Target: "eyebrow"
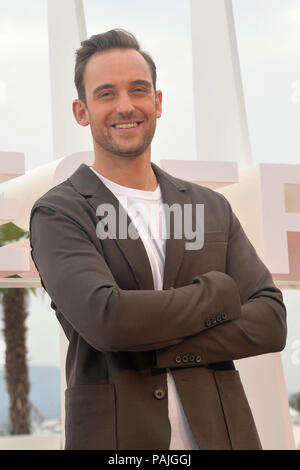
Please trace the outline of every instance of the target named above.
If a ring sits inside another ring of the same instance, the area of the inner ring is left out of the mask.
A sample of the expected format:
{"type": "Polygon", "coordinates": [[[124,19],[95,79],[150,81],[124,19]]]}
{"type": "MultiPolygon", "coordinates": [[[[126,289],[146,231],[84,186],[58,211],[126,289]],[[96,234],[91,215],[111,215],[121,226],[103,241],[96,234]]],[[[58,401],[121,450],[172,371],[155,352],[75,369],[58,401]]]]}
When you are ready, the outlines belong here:
{"type": "Polygon", "coordinates": [[[139,80],[136,80],[132,82],[129,83],[132,85],[142,85],[150,89],[152,86],[152,85],[149,81],[141,79],[137,79],[139,80]]]}
{"type": "MultiPolygon", "coordinates": [[[[112,84],[107,83],[107,84],[100,85],[96,87],[93,91],[93,95],[95,95],[101,91],[104,90],[108,89],[112,89],[116,88],[116,86],[112,84]]],[[[149,81],[141,79],[138,79],[131,82],[130,81],[130,85],[140,85],[144,86],[149,89],[151,89],[152,85],[149,81]]]]}

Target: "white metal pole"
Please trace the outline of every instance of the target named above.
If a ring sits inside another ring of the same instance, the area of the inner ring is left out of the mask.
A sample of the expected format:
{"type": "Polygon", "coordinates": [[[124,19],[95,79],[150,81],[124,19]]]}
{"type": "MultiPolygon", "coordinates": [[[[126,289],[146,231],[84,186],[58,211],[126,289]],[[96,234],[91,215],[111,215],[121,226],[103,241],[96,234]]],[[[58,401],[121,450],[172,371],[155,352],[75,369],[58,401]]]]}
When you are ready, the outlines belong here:
{"type": "Polygon", "coordinates": [[[89,127],[84,128],[76,123],[72,113],[72,102],[77,96],[74,80],[75,50],[80,47],[80,42],[87,38],[83,4],[83,0],[48,0],[48,18],[51,92],[52,118],[53,144],[53,158],[57,159],[79,151],[92,150],[92,141],[90,135],[89,127]]]}
{"type": "Polygon", "coordinates": [[[190,0],[194,90],[197,155],[197,159],[205,161],[232,161],[237,162],[242,166],[249,166],[252,160],[250,143],[241,77],[231,0],[190,0]]]}

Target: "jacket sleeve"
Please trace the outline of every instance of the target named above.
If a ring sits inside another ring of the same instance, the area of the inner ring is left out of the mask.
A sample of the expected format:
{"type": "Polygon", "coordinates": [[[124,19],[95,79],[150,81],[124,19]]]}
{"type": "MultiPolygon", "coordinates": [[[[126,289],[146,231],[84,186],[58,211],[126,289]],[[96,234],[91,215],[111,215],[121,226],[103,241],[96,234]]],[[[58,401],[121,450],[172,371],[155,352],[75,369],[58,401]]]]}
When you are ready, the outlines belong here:
{"type": "Polygon", "coordinates": [[[217,317],[211,323],[211,327],[186,339],[178,345],[156,351],[156,367],[162,368],[169,367],[190,367],[195,364],[194,360],[197,356],[200,365],[218,362],[228,361],[280,351],[285,347],[287,331],[286,320],[286,311],[281,292],[274,284],[270,273],[258,256],[254,248],[247,237],[238,219],[232,211],[230,204],[226,201],[229,207],[231,220],[227,251],[227,263],[226,272],[235,283],[238,288],[241,300],[241,315],[229,322],[224,323],[217,328],[213,327],[218,323],[217,317]]]}
{"type": "Polygon", "coordinates": [[[140,351],[155,350],[182,342],[185,337],[193,335],[207,329],[206,322],[210,317],[213,306],[221,312],[226,312],[227,316],[222,321],[232,320],[239,317],[241,313],[240,296],[236,285],[232,278],[224,273],[212,271],[194,279],[190,285],[161,291],[143,290],[122,290],[117,284],[103,257],[80,224],[63,212],[61,208],[35,203],[30,213],[30,234],[31,256],[42,280],[42,284],[60,313],[69,324],[94,348],[101,351],[140,351]]]}

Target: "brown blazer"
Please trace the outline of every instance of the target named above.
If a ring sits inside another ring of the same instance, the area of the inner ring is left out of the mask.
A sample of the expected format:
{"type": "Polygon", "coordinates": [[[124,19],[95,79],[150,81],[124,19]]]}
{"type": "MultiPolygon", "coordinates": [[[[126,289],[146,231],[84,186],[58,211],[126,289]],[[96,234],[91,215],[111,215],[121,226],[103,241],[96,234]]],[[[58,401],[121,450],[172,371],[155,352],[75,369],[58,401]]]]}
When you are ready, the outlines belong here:
{"type": "Polygon", "coordinates": [[[185,251],[185,238],[167,240],[163,291],[154,290],[150,264],[141,239],[98,239],[95,228],[100,219],[96,214],[97,205],[106,202],[118,206],[118,200],[85,163],[81,164],[72,176],[50,190],[34,203],[30,217],[31,254],[45,288],[52,299],[51,303],[69,341],[66,363],[66,449],[136,449],[165,450],[169,448],[170,438],[166,368],[171,369],[187,418],[200,449],[260,449],[261,445],[239,375],[232,360],[283,350],[286,339],[286,313],[281,293],[275,286],[269,273],[246,236],[228,201],[220,194],[207,188],[172,177],[152,162],[152,167],[160,184],[164,204],[204,203],[205,243],[201,250],[185,251]]]}

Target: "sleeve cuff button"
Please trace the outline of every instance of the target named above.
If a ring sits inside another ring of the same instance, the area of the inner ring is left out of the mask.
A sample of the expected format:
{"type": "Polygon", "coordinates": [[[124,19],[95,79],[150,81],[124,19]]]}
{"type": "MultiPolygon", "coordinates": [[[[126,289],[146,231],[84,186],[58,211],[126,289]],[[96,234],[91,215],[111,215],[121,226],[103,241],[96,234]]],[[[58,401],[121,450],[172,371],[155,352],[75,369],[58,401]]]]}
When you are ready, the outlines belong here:
{"type": "Polygon", "coordinates": [[[178,354],[175,358],[175,362],[178,364],[181,363],[181,356],[179,355],[178,354]]]}

